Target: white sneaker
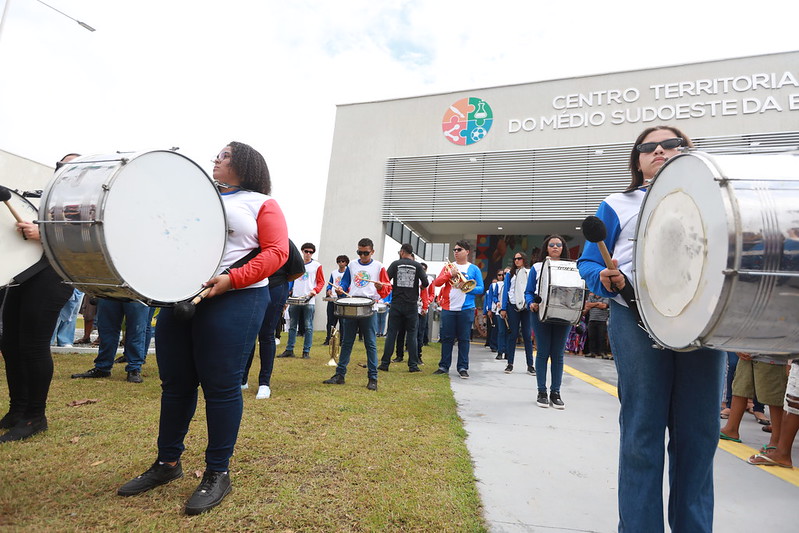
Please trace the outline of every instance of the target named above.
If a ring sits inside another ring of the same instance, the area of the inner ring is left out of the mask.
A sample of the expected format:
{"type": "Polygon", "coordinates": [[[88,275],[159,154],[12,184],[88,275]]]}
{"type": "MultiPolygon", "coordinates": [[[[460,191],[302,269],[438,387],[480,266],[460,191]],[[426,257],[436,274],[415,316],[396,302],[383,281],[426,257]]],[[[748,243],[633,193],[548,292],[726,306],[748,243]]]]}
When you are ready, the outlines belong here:
{"type": "Polygon", "coordinates": [[[279,338],[275,338],[275,345],[278,346],[281,344],[281,339],[279,338]]]}
{"type": "Polygon", "coordinates": [[[247,390],[249,387],[248,383],[245,383],[241,385],[241,390],[247,390]]]}
{"type": "Polygon", "coordinates": [[[271,391],[270,387],[265,385],[261,385],[260,387],[259,385],[258,391],[256,395],[256,399],[269,399],[271,395],[271,391]]]}

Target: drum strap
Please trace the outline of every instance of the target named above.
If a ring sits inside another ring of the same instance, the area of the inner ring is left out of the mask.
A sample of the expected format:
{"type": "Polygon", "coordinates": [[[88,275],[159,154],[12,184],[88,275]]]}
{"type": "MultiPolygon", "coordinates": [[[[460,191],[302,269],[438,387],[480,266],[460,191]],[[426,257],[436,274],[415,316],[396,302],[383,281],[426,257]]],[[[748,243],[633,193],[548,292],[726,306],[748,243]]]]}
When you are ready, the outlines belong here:
{"type": "Polygon", "coordinates": [[[235,268],[239,268],[247,263],[261,252],[261,247],[257,247],[249,252],[249,253],[238,260],[224,271],[225,274],[229,274],[231,269],[235,268]]]}
{"type": "Polygon", "coordinates": [[[643,322],[641,319],[637,306],[637,301],[635,295],[634,289],[630,281],[625,274],[621,272],[625,279],[625,286],[619,293],[622,298],[634,314],[637,320],[639,326],[644,327],[643,322]]]}

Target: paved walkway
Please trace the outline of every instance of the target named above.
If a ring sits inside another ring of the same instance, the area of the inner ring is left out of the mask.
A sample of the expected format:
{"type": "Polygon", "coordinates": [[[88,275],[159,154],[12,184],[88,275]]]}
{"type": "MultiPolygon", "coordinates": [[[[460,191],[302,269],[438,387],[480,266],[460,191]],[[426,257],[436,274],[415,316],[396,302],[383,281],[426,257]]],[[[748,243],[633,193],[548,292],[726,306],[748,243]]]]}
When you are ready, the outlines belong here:
{"type": "MultiPolygon", "coordinates": [[[[485,516],[492,532],[614,532],[617,527],[616,495],[618,443],[618,401],[615,396],[616,373],[613,361],[567,356],[562,392],[566,410],[542,409],[535,405],[536,390],[535,377],[527,375],[517,349],[517,369],[510,375],[504,374],[505,361],[497,361],[487,348],[473,343],[470,358],[470,380],[461,380],[452,372],[451,383],[468,436],[467,445],[473,459],[485,516]]],[[[741,427],[743,444],[723,442],[715,458],[715,530],[721,532],[799,532],[795,512],[799,496],[799,469],[789,470],[749,466],[744,460],[768,440],[753,417],[746,415],[741,427]]],[[[799,445],[795,444],[793,458],[799,461],[799,445]]]]}

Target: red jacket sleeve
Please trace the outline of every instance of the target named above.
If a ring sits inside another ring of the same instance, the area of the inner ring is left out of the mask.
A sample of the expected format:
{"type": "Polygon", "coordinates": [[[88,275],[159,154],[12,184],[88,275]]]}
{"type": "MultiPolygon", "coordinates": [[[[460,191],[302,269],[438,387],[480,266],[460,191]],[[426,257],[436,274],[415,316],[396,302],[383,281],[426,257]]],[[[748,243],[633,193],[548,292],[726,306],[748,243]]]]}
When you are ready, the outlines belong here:
{"type": "Polygon", "coordinates": [[[390,294],[392,288],[391,281],[389,277],[385,268],[384,267],[380,269],[379,280],[382,285],[382,288],[378,292],[381,298],[384,298],[390,294]]]}
{"type": "MultiPolygon", "coordinates": [[[[427,310],[429,306],[431,299],[429,289],[429,287],[420,287],[420,295],[422,303],[422,309],[427,310]]],[[[429,286],[432,287],[432,284],[429,286]]]]}
{"type": "Polygon", "coordinates": [[[243,288],[269,277],[285,263],[288,257],[288,234],[286,221],[282,211],[274,199],[269,199],[262,205],[256,218],[258,230],[258,236],[261,252],[246,264],[229,272],[233,288],[243,288]]]}
{"type": "Polygon", "coordinates": [[[314,288],[317,294],[321,293],[325,284],[325,281],[322,267],[321,265],[317,268],[316,275],[316,285],[314,288]]]}
{"type": "Polygon", "coordinates": [[[439,274],[430,286],[442,286],[451,280],[452,275],[449,269],[445,267],[441,270],[439,274]]]}

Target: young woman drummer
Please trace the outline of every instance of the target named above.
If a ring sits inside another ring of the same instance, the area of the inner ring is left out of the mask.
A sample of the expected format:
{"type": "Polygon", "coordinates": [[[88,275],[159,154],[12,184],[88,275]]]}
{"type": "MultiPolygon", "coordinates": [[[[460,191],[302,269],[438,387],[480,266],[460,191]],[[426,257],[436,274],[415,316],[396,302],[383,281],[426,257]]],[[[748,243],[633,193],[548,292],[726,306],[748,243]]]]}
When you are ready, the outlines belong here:
{"type": "Polygon", "coordinates": [[[677,128],[670,126],[657,126],[644,129],[632,146],[629,163],[632,181],[626,192],[609,195],[599,206],[597,214],[607,228],[606,245],[613,258],[614,268],[607,268],[596,244],[588,242],[577,265],[591,292],[611,299],[609,330],[611,345],[618,376],[620,439],[619,477],[618,487],[619,531],[663,531],[663,482],[665,443],[664,434],[668,431],[669,485],[668,521],[671,531],[711,532],[713,523],[713,460],[719,437],[719,406],[725,357],[724,352],[708,349],[685,352],[653,348],[653,342],[637,322],[637,317],[617,292],[633,281],[632,262],[632,241],[645,191],[657,172],[669,158],[678,155],[681,147],[691,146],[691,140],[677,128]]]}
{"type": "Polygon", "coordinates": [[[276,201],[269,196],[271,185],[268,168],[262,155],[246,144],[231,141],[214,159],[213,177],[218,182],[224,203],[229,229],[225,252],[218,274],[205,284],[211,290],[188,320],[180,320],[170,307],[161,310],[156,331],[156,352],[162,387],[157,459],[149,470],[120,487],[117,494],[124,496],[136,495],[183,476],[180,458],[184,448],[184,440],[197,405],[198,386],[202,386],[206,407],[208,442],[205,454],[206,468],[202,481],[186,504],[185,512],[193,516],[218,505],[232,489],[227,467],[236,442],[242,414],[241,378],[245,363],[260,327],[270,298],[267,278],[285,263],[288,256],[288,235],[285,218],[276,201]],[[248,253],[253,255],[244,265],[235,267],[248,253]]]}
{"type": "Polygon", "coordinates": [[[546,408],[551,406],[556,409],[566,409],[560,394],[563,372],[564,350],[571,325],[541,322],[538,315],[539,305],[536,301],[538,293],[537,282],[540,277],[544,261],[548,256],[552,260],[566,260],[570,259],[569,251],[565,244],[565,240],[559,235],[550,235],[543,242],[538,260],[531,268],[525,293],[525,301],[532,314],[532,327],[535,334],[537,351],[535,363],[538,391],[536,403],[539,407],[546,408]],[[548,360],[551,374],[550,385],[550,393],[548,397],[546,384],[548,360]]]}

